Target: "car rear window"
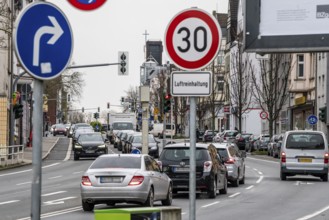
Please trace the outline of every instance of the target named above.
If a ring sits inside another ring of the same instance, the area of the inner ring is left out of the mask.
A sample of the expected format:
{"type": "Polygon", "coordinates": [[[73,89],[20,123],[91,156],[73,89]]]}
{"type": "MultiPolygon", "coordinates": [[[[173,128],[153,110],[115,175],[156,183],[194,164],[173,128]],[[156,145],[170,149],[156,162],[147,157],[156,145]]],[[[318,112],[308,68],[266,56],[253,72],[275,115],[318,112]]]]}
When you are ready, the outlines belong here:
{"type": "Polygon", "coordinates": [[[320,134],[299,133],[298,133],[294,134],[289,134],[289,136],[287,138],[286,148],[289,149],[313,149],[317,150],[318,149],[320,150],[325,148],[323,136],[320,134]]]}
{"type": "MultiPolygon", "coordinates": [[[[190,157],[190,149],[188,148],[166,148],[168,149],[164,149],[161,155],[159,160],[172,161],[177,161],[188,160],[190,157]]],[[[209,157],[207,149],[196,148],[196,159],[197,161],[208,160],[209,158],[209,157]]]]}
{"type": "Polygon", "coordinates": [[[121,168],[136,169],[140,169],[141,167],[141,157],[123,157],[117,156],[119,157],[98,157],[95,161],[90,167],[90,169],[94,169],[113,168],[121,168]]]}
{"type": "Polygon", "coordinates": [[[228,158],[229,156],[227,150],[228,149],[222,148],[218,148],[217,150],[219,155],[223,158],[228,158]]]}

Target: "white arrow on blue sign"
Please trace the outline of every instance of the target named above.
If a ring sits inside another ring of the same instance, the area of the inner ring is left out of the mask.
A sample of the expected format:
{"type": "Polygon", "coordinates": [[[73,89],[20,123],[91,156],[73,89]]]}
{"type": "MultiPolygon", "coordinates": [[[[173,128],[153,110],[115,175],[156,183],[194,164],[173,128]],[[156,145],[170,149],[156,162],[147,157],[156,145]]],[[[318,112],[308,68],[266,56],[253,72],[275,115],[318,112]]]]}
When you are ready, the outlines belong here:
{"type": "Polygon", "coordinates": [[[310,125],[314,125],[318,122],[318,118],[314,115],[310,115],[307,120],[310,125]]]}
{"type": "Polygon", "coordinates": [[[56,6],[50,3],[42,2],[37,2],[29,5],[19,14],[16,23],[16,30],[14,34],[15,52],[21,64],[26,71],[34,77],[41,80],[49,80],[58,77],[66,68],[70,61],[73,49],[73,34],[69,23],[63,12],[56,6]]]}

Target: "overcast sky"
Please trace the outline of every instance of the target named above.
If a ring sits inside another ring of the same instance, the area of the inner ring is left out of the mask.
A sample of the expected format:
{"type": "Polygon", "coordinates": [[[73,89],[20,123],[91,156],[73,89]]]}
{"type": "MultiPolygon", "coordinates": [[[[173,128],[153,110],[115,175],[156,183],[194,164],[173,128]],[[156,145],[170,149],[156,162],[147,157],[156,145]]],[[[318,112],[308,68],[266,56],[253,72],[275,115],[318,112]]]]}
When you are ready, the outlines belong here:
{"type": "MultiPolygon", "coordinates": [[[[120,105],[120,97],[125,96],[130,86],[139,86],[140,82],[140,67],[144,61],[144,53],[145,37],[143,34],[146,30],[148,34],[147,40],[159,40],[163,41],[166,28],[172,18],[179,12],[185,9],[196,6],[209,12],[216,11],[222,13],[227,13],[227,5],[228,0],[107,0],[105,4],[98,9],[91,11],[83,11],[75,8],[65,0],[47,0],[58,6],[64,13],[67,17],[72,27],[74,40],[74,47],[72,59],[76,65],[86,65],[93,64],[114,63],[118,62],[118,51],[129,51],[129,76],[118,76],[118,66],[97,67],[78,69],[79,71],[84,73],[85,86],[83,90],[82,99],[76,103],[76,107],[93,108],[101,107],[101,111],[106,109],[107,102],[110,102],[112,107],[116,105],[120,105]]],[[[163,63],[169,60],[164,47],[163,56],[163,63]]]]}

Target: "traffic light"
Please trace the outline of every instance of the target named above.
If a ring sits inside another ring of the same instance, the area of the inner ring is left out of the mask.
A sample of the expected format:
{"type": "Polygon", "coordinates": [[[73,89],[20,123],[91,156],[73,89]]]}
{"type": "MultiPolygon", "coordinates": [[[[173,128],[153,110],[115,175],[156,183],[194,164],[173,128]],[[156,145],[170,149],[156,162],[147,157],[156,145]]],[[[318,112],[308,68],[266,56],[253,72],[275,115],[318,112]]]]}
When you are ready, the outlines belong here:
{"type": "Polygon", "coordinates": [[[99,113],[97,112],[94,113],[94,118],[97,119],[99,118],[99,113]]]}
{"type": "Polygon", "coordinates": [[[107,103],[107,108],[110,109],[110,102],[107,103]]]}
{"type": "Polygon", "coordinates": [[[82,111],[84,114],[84,107],[82,107],[82,111]]]}
{"type": "Polygon", "coordinates": [[[324,107],[319,108],[319,120],[325,123],[327,122],[327,108],[326,106],[324,107]]]}
{"type": "Polygon", "coordinates": [[[166,113],[170,111],[171,109],[171,94],[166,94],[164,97],[164,113],[166,113]]]}
{"type": "Polygon", "coordinates": [[[100,107],[98,107],[98,112],[100,112],[100,107]]]}
{"type": "Polygon", "coordinates": [[[18,119],[22,117],[23,115],[23,105],[21,104],[16,104],[15,106],[14,104],[13,110],[15,115],[15,119],[18,119]]]}
{"type": "Polygon", "coordinates": [[[128,56],[129,58],[128,52],[124,52],[123,51],[119,52],[119,58],[118,63],[119,63],[118,67],[118,71],[119,75],[128,75],[128,69],[129,71],[128,64],[128,59],[129,61],[128,56]]]}

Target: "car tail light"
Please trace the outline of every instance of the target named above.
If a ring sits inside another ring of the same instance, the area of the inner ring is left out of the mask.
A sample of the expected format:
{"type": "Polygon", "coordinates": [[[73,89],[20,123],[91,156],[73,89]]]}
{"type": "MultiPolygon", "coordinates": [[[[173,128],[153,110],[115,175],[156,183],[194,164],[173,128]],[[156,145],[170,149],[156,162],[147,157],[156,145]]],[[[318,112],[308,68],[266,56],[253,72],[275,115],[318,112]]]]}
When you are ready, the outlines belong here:
{"type": "Polygon", "coordinates": [[[143,182],[144,178],[144,176],[134,176],[131,180],[128,185],[130,186],[134,186],[139,185],[143,182]]]}
{"type": "Polygon", "coordinates": [[[204,167],[203,172],[210,172],[212,167],[212,162],[210,161],[205,161],[204,163],[204,167]]]}
{"type": "Polygon", "coordinates": [[[324,163],[327,164],[328,164],[329,160],[329,153],[325,153],[324,159],[324,163]]]}
{"type": "Polygon", "coordinates": [[[82,185],[87,186],[92,186],[92,184],[88,176],[83,176],[82,179],[82,183],[81,181],[82,185]]]}
{"type": "Polygon", "coordinates": [[[228,158],[225,162],[225,164],[234,164],[235,163],[235,159],[231,158],[228,158]]]}
{"type": "Polygon", "coordinates": [[[281,161],[282,163],[286,163],[286,156],[285,152],[282,152],[281,155],[281,161]]]}

